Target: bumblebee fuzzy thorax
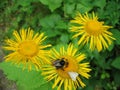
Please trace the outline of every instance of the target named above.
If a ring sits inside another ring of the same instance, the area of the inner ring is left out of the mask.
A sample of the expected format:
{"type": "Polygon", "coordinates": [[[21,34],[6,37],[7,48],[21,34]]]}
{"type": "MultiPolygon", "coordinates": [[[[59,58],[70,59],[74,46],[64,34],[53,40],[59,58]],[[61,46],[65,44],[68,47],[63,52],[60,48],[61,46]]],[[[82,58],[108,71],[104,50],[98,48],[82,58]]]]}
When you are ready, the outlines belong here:
{"type": "Polygon", "coordinates": [[[68,65],[68,63],[67,59],[63,58],[59,59],[57,59],[52,62],[52,65],[56,67],[56,69],[60,69],[64,70],[64,67],[65,69],[68,65]]]}

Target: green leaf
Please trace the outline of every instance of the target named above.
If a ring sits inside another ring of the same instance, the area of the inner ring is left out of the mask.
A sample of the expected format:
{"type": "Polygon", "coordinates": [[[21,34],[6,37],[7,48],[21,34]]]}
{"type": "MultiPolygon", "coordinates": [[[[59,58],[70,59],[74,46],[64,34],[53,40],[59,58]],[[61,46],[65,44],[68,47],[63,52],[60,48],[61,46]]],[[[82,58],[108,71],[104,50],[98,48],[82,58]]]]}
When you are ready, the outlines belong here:
{"type": "Polygon", "coordinates": [[[40,0],[41,3],[45,5],[48,5],[49,9],[53,12],[53,11],[61,6],[62,0],[40,0]]]}
{"type": "MultiPolygon", "coordinates": [[[[42,84],[40,87],[34,88],[25,87],[25,88],[19,86],[18,89],[21,90],[52,90],[52,88],[53,83],[51,82],[47,82],[49,83],[42,84]]],[[[58,90],[55,88],[54,90],[55,90],[58,90]]]]}
{"type": "Polygon", "coordinates": [[[91,7],[81,4],[77,4],[77,10],[78,10],[82,13],[89,12],[87,11],[91,10],[91,7]]]}
{"type": "Polygon", "coordinates": [[[82,12],[80,13],[84,13],[90,11],[93,7],[90,0],[79,0],[79,3],[76,4],[76,10],[82,12]]]}
{"type": "Polygon", "coordinates": [[[74,3],[78,0],[64,0],[64,3],[74,3]]]}
{"type": "Polygon", "coordinates": [[[30,4],[33,0],[28,0],[30,1],[26,0],[22,1],[24,0],[16,0],[18,1],[14,2],[22,6],[29,6],[30,4]]]}
{"type": "Polygon", "coordinates": [[[93,4],[96,6],[101,7],[99,8],[104,8],[104,7],[106,4],[106,0],[94,0],[93,4]]]}
{"type": "Polygon", "coordinates": [[[64,43],[68,43],[69,39],[68,34],[62,34],[60,38],[60,40],[64,43]]]}
{"type": "Polygon", "coordinates": [[[45,32],[46,33],[48,37],[54,37],[58,35],[59,33],[60,35],[60,30],[59,29],[63,29],[67,28],[66,24],[61,20],[61,16],[57,14],[51,14],[50,16],[46,16],[46,17],[40,20],[40,23],[42,27],[42,32],[45,32]],[[60,27],[61,24],[61,28],[60,27]],[[54,32],[54,33],[53,34],[53,32],[54,32]]]}
{"type": "Polygon", "coordinates": [[[118,71],[114,70],[116,71],[112,73],[115,75],[113,75],[115,83],[119,85],[120,85],[120,71],[118,71]]]}
{"type": "Polygon", "coordinates": [[[74,11],[75,7],[75,3],[71,3],[73,4],[69,3],[71,4],[67,3],[63,5],[65,6],[63,8],[65,13],[68,14],[72,14],[74,11]]]}
{"type": "Polygon", "coordinates": [[[117,57],[112,63],[111,65],[116,68],[119,69],[120,69],[120,57],[117,57]]]}
{"type": "Polygon", "coordinates": [[[109,78],[110,77],[109,73],[108,73],[104,71],[103,71],[101,75],[101,79],[109,78]]]}
{"type": "Polygon", "coordinates": [[[49,83],[44,84],[34,90],[57,90],[57,86],[55,89],[52,89],[52,87],[53,83],[51,82],[47,82],[49,83]]]}
{"type": "Polygon", "coordinates": [[[62,20],[60,20],[55,24],[58,24],[54,27],[57,29],[66,29],[67,31],[68,27],[68,26],[66,22],[62,20]]]}
{"type": "Polygon", "coordinates": [[[112,29],[111,32],[113,33],[113,37],[117,40],[115,40],[116,44],[120,45],[120,31],[119,31],[116,29],[112,29]]]}
{"type": "Polygon", "coordinates": [[[57,14],[52,14],[48,16],[47,16],[44,18],[40,20],[40,23],[42,27],[50,28],[54,28],[55,27],[57,22],[61,20],[61,16],[57,14]]]}
{"type": "Polygon", "coordinates": [[[43,76],[41,76],[41,71],[32,71],[34,70],[30,71],[26,70],[22,70],[22,68],[18,68],[18,67],[8,62],[2,62],[1,64],[0,62],[0,67],[4,72],[4,73],[7,77],[7,78],[11,80],[16,81],[17,85],[22,87],[25,88],[27,87],[32,88],[40,87],[42,85],[46,83],[46,82],[43,78],[43,76]]]}
{"type": "Polygon", "coordinates": [[[114,47],[114,43],[112,43],[108,48],[109,52],[110,50],[111,52],[114,47]]]}

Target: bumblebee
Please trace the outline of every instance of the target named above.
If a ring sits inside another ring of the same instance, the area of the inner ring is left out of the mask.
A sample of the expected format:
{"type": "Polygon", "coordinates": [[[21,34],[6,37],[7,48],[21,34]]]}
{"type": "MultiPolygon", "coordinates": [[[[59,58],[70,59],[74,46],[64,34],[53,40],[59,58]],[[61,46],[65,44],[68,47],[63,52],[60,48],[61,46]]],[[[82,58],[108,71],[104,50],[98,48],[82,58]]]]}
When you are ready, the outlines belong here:
{"type": "Polygon", "coordinates": [[[68,63],[66,59],[62,58],[60,59],[58,59],[52,62],[54,63],[51,64],[54,64],[52,65],[56,67],[56,69],[60,69],[64,70],[64,68],[68,66],[68,63]]]}

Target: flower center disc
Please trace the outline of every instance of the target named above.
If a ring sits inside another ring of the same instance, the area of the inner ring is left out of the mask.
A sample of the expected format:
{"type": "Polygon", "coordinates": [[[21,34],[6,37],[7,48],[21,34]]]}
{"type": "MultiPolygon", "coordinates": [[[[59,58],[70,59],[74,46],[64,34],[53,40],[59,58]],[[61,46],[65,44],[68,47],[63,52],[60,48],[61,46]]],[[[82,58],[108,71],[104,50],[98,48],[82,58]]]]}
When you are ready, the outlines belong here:
{"type": "Polygon", "coordinates": [[[90,20],[92,21],[87,22],[86,27],[85,27],[87,32],[92,35],[97,35],[101,33],[101,31],[102,23],[99,22],[94,20],[90,20]]]}
{"type": "Polygon", "coordinates": [[[66,59],[68,63],[68,66],[62,69],[57,69],[57,73],[63,78],[70,78],[69,74],[67,73],[70,72],[78,72],[78,63],[73,59],[69,57],[69,58],[66,59]]]}
{"type": "Polygon", "coordinates": [[[26,41],[22,42],[19,46],[19,48],[18,52],[23,55],[26,56],[31,56],[31,57],[37,54],[38,52],[38,47],[35,42],[31,41],[26,41]]]}

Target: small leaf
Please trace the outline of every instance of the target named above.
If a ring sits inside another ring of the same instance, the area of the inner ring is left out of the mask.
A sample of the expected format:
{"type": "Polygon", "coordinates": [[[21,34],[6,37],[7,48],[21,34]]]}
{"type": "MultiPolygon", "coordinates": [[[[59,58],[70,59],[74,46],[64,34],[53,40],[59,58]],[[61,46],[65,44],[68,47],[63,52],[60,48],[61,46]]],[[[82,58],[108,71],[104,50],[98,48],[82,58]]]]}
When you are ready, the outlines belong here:
{"type": "Polygon", "coordinates": [[[115,40],[116,44],[120,45],[120,31],[119,31],[116,29],[112,29],[111,32],[113,33],[113,37],[117,40],[115,40]]]}
{"type": "Polygon", "coordinates": [[[76,10],[80,11],[82,13],[89,12],[93,7],[90,0],[78,0],[79,3],[76,4],[76,10]]]}
{"type": "Polygon", "coordinates": [[[68,3],[64,5],[64,9],[63,7],[65,13],[68,14],[72,14],[74,11],[75,7],[75,3],[70,4],[68,3]]]}
{"type": "Polygon", "coordinates": [[[22,6],[29,6],[30,4],[33,0],[28,0],[30,1],[26,0],[22,1],[24,0],[17,0],[17,2],[16,3],[22,6]]]}
{"type": "Polygon", "coordinates": [[[68,26],[66,22],[62,20],[60,20],[55,24],[58,24],[54,27],[57,29],[68,29],[68,26]]]}
{"type": "Polygon", "coordinates": [[[61,27],[62,30],[63,28],[67,28],[67,26],[66,23],[65,23],[61,20],[61,16],[57,14],[51,14],[51,15],[47,16],[46,17],[40,20],[40,24],[42,26],[42,32],[45,32],[48,35],[48,37],[54,37],[57,36],[58,34],[60,34],[60,30],[57,29],[60,29],[60,27],[61,27]],[[55,32],[53,33],[53,32],[55,32]],[[60,26],[61,25],[61,26],[60,26]]]}
{"type": "Polygon", "coordinates": [[[61,16],[58,14],[52,14],[48,16],[47,16],[44,18],[40,20],[40,23],[42,27],[53,28],[55,27],[57,22],[61,20],[61,16]]]}
{"type": "Polygon", "coordinates": [[[63,43],[67,43],[69,39],[68,36],[68,34],[62,34],[60,38],[60,39],[63,43]]]}
{"type": "Polygon", "coordinates": [[[53,12],[53,11],[61,6],[62,0],[41,0],[39,1],[45,5],[48,5],[49,9],[53,12]]]}
{"type": "Polygon", "coordinates": [[[119,69],[120,69],[120,57],[117,57],[112,63],[111,65],[116,68],[119,69]]]}
{"type": "Polygon", "coordinates": [[[95,6],[97,6],[101,8],[105,8],[104,7],[106,4],[106,0],[94,0],[94,2],[93,2],[95,6]]]}
{"type": "Polygon", "coordinates": [[[120,71],[118,71],[114,70],[116,71],[112,73],[114,73],[113,78],[114,76],[114,80],[116,84],[120,85],[120,71]]]}
{"type": "Polygon", "coordinates": [[[80,3],[78,4],[77,5],[77,10],[78,10],[82,13],[84,13],[90,11],[92,9],[88,4],[88,6],[80,3]]]}
{"type": "Polygon", "coordinates": [[[112,43],[108,48],[109,52],[110,50],[111,52],[114,47],[114,43],[112,43]]]}

